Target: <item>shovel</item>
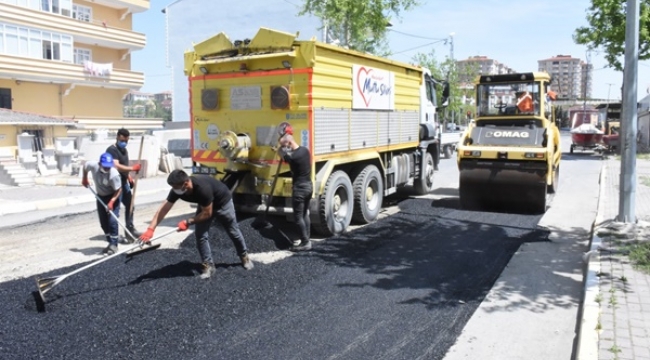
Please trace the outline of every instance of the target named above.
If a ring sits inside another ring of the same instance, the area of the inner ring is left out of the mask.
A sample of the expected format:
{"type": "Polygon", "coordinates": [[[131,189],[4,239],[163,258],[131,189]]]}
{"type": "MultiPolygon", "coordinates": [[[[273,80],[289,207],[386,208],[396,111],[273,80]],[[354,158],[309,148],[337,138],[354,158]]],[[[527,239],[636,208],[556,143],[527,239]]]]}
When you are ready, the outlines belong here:
{"type": "MultiPolygon", "coordinates": [[[[41,278],[36,278],[38,293],[34,295],[37,303],[37,307],[40,312],[44,311],[45,298],[44,296],[47,292],[67,278],[73,275],[102,263],[108,260],[143,246],[143,243],[139,243],[108,256],[99,259],[71,272],[53,277],[41,278]]],[[[150,240],[152,241],[157,240],[170,234],[179,231],[177,227],[159,236],[150,240]]],[[[160,244],[156,245],[160,247],[160,244]]]]}

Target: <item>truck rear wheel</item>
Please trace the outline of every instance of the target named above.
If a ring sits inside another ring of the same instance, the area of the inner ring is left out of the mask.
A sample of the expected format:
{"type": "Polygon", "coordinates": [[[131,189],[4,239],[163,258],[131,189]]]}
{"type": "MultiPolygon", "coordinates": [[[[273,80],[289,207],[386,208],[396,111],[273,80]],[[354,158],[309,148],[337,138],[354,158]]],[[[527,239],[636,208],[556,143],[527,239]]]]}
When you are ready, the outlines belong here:
{"type": "Polygon", "coordinates": [[[353,188],[349,176],[343,171],[338,170],[332,173],[326,182],[323,194],[318,199],[318,219],[313,224],[316,231],[323,235],[328,236],[339,234],[345,231],[351,222],[353,210],[353,188]]]}
{"type": "Polygon", "coordinates": [[[353,219],[357,222],[365,224],[376,220],[382,207],[383,197],[383,180],[381,174],[375,165],[367,165],[355,179],[353,186],[354,198],[354,206],[353,219]]]}
{"type": "Polygon", "coordinates": [[[452,146],[450,145],[445,145],[443,149],[443,154],[445,158],[446,159],[450,159],[452,156],[452,146]]]}
{"type": "Polygon", "coordinates": [[[424,195],[430,192],[433,188],[433,183],[435,170],[435,166],[431,152],[426,152],[423,159],[424,163],[424,168],[422,172],[419,177],[414,179],[414,188],[417,195],[424,195]]]}

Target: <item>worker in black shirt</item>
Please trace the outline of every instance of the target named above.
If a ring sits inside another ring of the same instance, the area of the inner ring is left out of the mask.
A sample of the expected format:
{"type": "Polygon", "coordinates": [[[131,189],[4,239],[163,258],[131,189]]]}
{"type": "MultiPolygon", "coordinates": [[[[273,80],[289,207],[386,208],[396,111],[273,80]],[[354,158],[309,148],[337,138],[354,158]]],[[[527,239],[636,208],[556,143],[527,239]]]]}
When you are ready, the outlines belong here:
{"type": "Polygon", "coordinates": [[[125,221],[127,229],[134,236],[131,239],[128,235],[124,238],[129,242],[133,242],[142,234],[136,230],[133,221],[134,215],[132,211],[131,206],[133,200],[132,193],[132,189],[133,181],[129,173],[133,171],[137,172],[142,168],[140,163],[129,166],[129,157],[127,147],[130,135],[130,132],[126,129],[122,128],[117,131],[116,143],[107,148],[105,151],[113,156],[115,167],[120,174],[122,184],[122,190],[120,202],[125,206],[125,221]]]}
{"type": "Polygon", "coordinates": [[[208,175],[194,175],[190,177],[182,170],[174,170],[169,175],[167,181],[172,188],[167,197],[154,216],[146,232],[140,237],[140,241],[147,242],[151,240],[155,229],[165,217],[176,201],[180,199],[190,203],[198,204],[196,215],[180,222],[178,226],[179,231],[186,231],[190,225],[195,225],[195,237],[197,246],[203,265],[200,277],[207,280],[216,271],[209,243],[209,230],[213,219],[218,220],[227,232],[235,247],[244,268],[248,270],[253,269],[254,266],[247,253],[247,247],[243,236],[239,228],[231,193],[227,186],[220,181],[208,175]]]}
{"type": "Polygon", "coordinates": [[[312,245],[310,239],[310,226],[311,228],[309,213],[310,203],[313,193],[311,160],[311,156],[309,151],[306,147],[298,145],[292,134],[286,134],[280,138],[280,146],[278,150],[283,160],[289,164],[292,175],[292,205],[295,221],[299,228],[300,234],[300,239],[293,242],[292,251],[306,251],[311,250],[312,245]]]}

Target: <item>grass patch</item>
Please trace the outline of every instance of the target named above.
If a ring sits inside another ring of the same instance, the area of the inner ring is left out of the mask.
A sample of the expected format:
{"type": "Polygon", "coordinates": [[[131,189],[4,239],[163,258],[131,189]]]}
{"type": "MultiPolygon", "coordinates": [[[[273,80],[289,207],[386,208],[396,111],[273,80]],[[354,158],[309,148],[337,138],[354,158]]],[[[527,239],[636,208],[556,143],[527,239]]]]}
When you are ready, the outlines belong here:
{"type": "Polygon", "coordinates": [[[599,320],[596,326],[595,330],[599,331],[602,330],[602,324],[600,322],[599,320]]]}
{"type": "Polygon", "coordinates": [[[602,294],[599,293],[595,298],[596,299],[594,299],[596,303],[600,304],[601,303],[603,299],[602,294]]]}
{"type": "Polygon", "coordinates": [[[628,255],[634,266],[645,273],[650,274],[650,243],[646,242],[630,245],[628,255]]]}
{"type": "Polygon", "coordinates": [[[646,160],[650,160],[650,154],[648,153],[637,153],[637,159],[646,160]]]}
{"type": "Polygon", "coordinates": [[[650,177],[648,176],[641,176],[640,178],[640,182],[642,185],[650,187],[650,177]]]}
{"type": "Polygon", "coordinates": [[[615,345],[614,345],[608,350],[611,352],[615,354],[620,353],[621,351],[621,349],[615,345]]]}

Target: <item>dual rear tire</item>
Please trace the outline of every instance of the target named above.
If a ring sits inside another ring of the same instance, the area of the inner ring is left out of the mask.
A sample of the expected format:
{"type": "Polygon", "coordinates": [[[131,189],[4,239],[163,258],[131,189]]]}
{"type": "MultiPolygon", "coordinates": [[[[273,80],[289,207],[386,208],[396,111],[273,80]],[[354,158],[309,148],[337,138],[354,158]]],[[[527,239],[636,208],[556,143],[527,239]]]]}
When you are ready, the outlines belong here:
{"type": "Polygon", "coordinates": [[[344,232],[353,220],[359,223],[364,224],[373,222],[377,219],[383,205],[383,178],[378,168],[374,165],[367,165],[356,176],[353,184],[347,173],[341,170],[334,171],[328,179],[322,196],[318,200],[318,219],[314,223],[315,229],[320,233],[326,236],[336,235],[344,232]]]}

